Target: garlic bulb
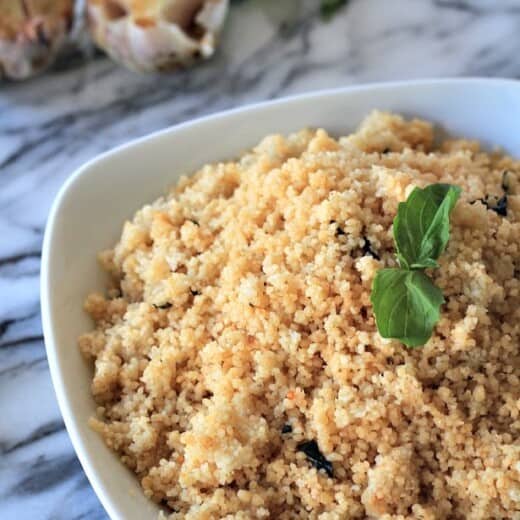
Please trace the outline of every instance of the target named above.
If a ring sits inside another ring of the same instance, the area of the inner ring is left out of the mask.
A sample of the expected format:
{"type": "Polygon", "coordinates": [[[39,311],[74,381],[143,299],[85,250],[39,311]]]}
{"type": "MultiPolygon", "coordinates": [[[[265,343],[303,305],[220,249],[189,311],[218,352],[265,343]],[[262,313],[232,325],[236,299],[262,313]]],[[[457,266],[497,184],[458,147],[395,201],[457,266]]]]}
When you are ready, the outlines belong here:
{"type": "Polygon", "coordinates": [[[12,79],[25,79],[41,71],[50,64],[65,41],[72,25],[74,14],[74,0],[0,0],[0,77],[5,76],[12,79]]]}
{"type": "Polygon", "coordinates": [[[189,65],[196,61],[211,56],[215,50],[217,38],[225,19],[228,9],[228,0],[88,0],[88,15],[91,32],[97,44],[102,48],[115,60],[134,70],[146,72],[171,70],[180,67],[189,65]]]}

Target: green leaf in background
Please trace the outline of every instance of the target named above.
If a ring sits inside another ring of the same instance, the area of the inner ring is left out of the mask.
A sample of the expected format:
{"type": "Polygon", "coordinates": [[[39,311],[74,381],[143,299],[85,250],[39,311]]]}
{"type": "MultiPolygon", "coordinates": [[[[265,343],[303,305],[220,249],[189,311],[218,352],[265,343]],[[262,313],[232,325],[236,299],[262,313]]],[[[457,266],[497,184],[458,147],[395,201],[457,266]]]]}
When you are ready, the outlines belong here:
{"type": "Polygon", "coordinates": [[[446,184],[433,184],[423,189],[415,188],[406,201],[399,204],[397,216],[394,220],[394,239],[396,244],[398,261],[403,269],[417,269],[433,267],[438,267],[437,260],[444,250],[449,239],[450,227],[449,216],[460,195],[461,191],[459,187],[446,184]]]}
{"type": "Polygon", "coordinates": [[[324,20],[330,20],[336,13],[340,9],[347,4],[347,0],[321,0],[320,11],[321,15],[324,20]]]}
{"type": "Polygon", "coordinates": [[[402,269],[382,269],[377,272],[373,283],[371,297],[378,330],[382,337],[397,339],[409,347],[424,345],[430,338],[434,327],[440,317],[440,307],[444,300],[441,290],[437,287],[423,271],[410,271],[402,269]]]}

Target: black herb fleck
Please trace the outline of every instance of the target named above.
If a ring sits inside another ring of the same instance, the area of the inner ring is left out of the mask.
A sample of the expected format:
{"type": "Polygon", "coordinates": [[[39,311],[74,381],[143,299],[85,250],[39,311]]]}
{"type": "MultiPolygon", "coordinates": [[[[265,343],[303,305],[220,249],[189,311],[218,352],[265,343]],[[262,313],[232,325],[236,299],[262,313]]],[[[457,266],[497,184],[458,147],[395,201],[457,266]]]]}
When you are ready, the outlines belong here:
{"type": "Polygon", "coordinates": [[[505,194],[509,194],[510,186],[509,172],[508,171],[504,171],[502,175],[502,179],[501,186],[505,194]]]}
{"type": "Polygon", "coordinates": [[[391,151],[390,148],[387,147],[385,148],[381,151],[381,154],[385,154],[385,155],[389,153],[391,151]]]}
{"type": "Polygon", "coordinates": [[[364,237],[364,244],[362,249],[363,255],[364,256],[372,256],[375,260],[380,260],[380,256],[372,249],[372,246],[368,238],[364,237]]]}
{"type": "Polygon", "coordinates": [[[335,220],[331,220],[330,223],[336,225],[335,234],[336,237],[345,236],[347,233],[339,226],[335,220]]]}
{"type": "Polygon", "coordinates": [[[159,305],[153,304],[153,306],[157,309],[167,309],[172,307],[172,303],[166,302],[168,303],[161,304],[163,305],[159,305]]]}
{"type": "Polygon", "coordinates": [[[197,220],[190,218],[186,220],[188,220],[189,221],[196,225],[196,226],[200,226],[199,222],[197,220]]]}
{"type": "Polygon", "coordinates": [[[292,433],[293,429],[291,425],[289,424],[285,424],[282,426],[281,433],[283,434],[292,433]]]}
{"type": "Polygon", "coordinates": [[[505,170],[502,175],[501,187],[504,194],[500,197],[487,195],[483,198],[470,202],[473,204],[478,201],[479,201],[486,206],[486,208],[496,213],[501,216],[507,216],[508,196],[510,191],[509,172],[505,170]]]}
{"type": "Polygon", "coordinates": [[[192,296],[196,296],[201,295],[201,292],[197,290],[190,289],[190,292],[192,296]]]}
{"type": "Polygon", "coordinates": [[[508,201],[507,194],[504,194],[502,197],[498,198],[487,195],[482,199],[479,199],[488,209],[496,213],[501,216],[507,216],[507,205],[508,201]]]}
{"type": "Polygon", "coordinates": [[[305,454],[308,460],[316,469],[325,471],[329,477],[333,478],[333,467],[331,462],[326,459],[319,449],[317,442],[314,440],[306,441],[298,444],[297,449],[305,454]]]}

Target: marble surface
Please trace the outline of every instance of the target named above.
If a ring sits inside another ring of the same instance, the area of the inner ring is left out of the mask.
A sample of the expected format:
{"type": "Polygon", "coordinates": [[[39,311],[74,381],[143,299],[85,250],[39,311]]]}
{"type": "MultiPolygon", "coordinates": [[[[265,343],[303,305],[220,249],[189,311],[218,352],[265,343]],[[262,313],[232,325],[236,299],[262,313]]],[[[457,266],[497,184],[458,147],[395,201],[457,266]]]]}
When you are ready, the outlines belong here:
{"type": "Polygon", "coordinates": [[[130,139],[194,117],[256,101],[316,89],[366,82],[424,77],[471,76],[520,77],[520,0],[353,0],[327,24],[319,17],[318,0],[245,0],[233,2],[221,47],[214,60],[193,70],[164,77],[141,76],[125,71],[97,52],[72,47],[50,73],[26,83],[0,85],[0,516],[1,520],[107,518],[77,460],[61,420],[48,371],[41,329],[39,305],[39,268],[41,244],[47,213],[58,188],[77,166],[101,152],[130,139]]]}

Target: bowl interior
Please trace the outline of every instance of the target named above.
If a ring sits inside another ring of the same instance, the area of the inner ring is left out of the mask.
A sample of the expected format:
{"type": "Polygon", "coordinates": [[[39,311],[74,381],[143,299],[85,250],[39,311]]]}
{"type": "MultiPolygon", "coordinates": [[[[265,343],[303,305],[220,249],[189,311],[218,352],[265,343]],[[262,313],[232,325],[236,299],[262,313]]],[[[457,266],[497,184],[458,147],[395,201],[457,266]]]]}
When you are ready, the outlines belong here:
{"type": "Polygon", "coordinates": [[[439,124],[450,133],[481,140],[488,145],[499,145],[515,156],[520,156],[520,83],[498,80],[445,80],[379,85],[305,95],[216,115],[176,127],[134,142],[103,155],[84,166],[71,177],[60,192],[51,211],[46,232],[42,264],[42,314],[49,363],[60,407],[68,430],[81,462],[96,492],[112,518],[138,519],[152,517],[158,509],[145,498],[135,477],[127,470],[89,427],[86,421],[95,413],[95,404],[90,394],[91,367],[80,356],[77,346],[77,336],[93,327],[82,306],[85,296],[93,290],[103,290],[105,281],[96,260],[97,252],[114,244],[119,237],[122,225],[135,211],[161,194],[183,174],[188,174],[204,163],[232,158],[253,145],[268,133],[286,133],[308,126],[322,126],[335,135],[351,131],[371,109],[391,110],[410,116],[424,117],[439,124]]]}

